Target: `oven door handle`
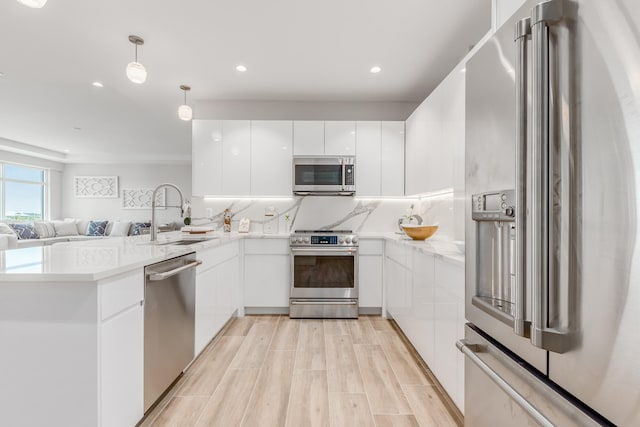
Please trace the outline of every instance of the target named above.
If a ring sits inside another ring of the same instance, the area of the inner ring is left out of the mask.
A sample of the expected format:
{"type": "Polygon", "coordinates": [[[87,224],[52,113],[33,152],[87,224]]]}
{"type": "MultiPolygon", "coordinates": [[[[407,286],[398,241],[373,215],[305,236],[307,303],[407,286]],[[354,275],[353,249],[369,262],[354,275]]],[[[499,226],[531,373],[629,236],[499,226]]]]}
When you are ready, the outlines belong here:
{"type": "Polygon", "coordinates": [[[292,305],[357,305],[357,300],[339,301],[329,301],[319,299],[321,300],[317,300],[311,301],[312,300],[303,301],[291,300],[290,303],[292,305]]]}
{"type": "Polygon", "coordinates": [[[355,256],[358,250],[357,247],[351,248],[336,248],[324,247],[322,248],[291,248],[291,253],[294,255],[298,254],[305,255],[316,255],[320,256],[333,255],[340,255],[355,256]]]}

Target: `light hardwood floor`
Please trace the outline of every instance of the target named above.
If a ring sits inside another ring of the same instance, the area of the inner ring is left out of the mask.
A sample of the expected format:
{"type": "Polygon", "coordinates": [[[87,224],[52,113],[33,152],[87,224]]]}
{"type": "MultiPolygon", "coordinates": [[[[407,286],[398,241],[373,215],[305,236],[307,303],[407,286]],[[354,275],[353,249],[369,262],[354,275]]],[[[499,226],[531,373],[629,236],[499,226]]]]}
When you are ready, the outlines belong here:
{"type": "Polygon", "coordinates": [[[363,316],[356,320],[299,320],[281,316],[249,316],[235,319],[227,329],[209,345],[156,407],[141,423],[140,427],[183,426],[278,426],[291,427],[322,426],[332,427],[457,426],[456,422],[447,410],[434,385],[419,366],[390,322],[379,317],[363,316]]]}

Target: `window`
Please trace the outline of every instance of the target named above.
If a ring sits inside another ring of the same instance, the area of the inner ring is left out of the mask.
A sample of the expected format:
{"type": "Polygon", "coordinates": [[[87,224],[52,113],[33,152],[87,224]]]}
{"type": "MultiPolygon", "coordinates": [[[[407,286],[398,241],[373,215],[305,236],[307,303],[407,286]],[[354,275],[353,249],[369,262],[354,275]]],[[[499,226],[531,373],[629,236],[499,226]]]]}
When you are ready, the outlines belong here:
{"type": "Polygon", "coordinates": [[[47,210],[48,180],[48,171],[44,169],[7,163],[0,163],[0,178],[1,186],[0,190],[1,200],[1,215],[3,220],[22,221],[28,221],[45,219],[47,210]]]}

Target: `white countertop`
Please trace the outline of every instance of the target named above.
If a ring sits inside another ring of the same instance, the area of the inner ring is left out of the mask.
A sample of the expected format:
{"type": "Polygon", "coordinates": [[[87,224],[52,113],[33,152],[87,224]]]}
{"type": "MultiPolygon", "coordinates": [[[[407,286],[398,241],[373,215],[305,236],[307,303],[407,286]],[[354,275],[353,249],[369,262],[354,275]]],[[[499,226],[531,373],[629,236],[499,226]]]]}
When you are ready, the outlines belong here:
{"type": "Polygon", "coordinates": [[[429,253],[443,258],[457,265],[464,267],[465,263],[465,254],[454,241],[446,237],[435,235],[427,240],[414,240],[403,233],[388,232],[384,233],[357,233],[361,239],[383,239],[399,243],[425,253],[429,253]]]}
{"type": "MultiPolygon", "coordinates": [[[[290,233],[271,234],[253,233],[242,234],[218,232],[192,235],[178,232],[169,232],[158,235],[158,244],[150,244],[148,235],[144,236],[115,237],[96,240],[60,243],[49,246],[14,249],[0,252],[0,282],[41,282],[96,281],[162,261],[169,258],[247,238],[270,239],[289,239],[290,233]],[[182,246],[161,243],[187,239],[192,240],[206,239],[206,241],[182,246]]],[[[435,236],[425,241],[414,241],[404,235],[388,232],[386,233],[358,233],[361,239],[381,239],[394,241],[428,253],[439,255],[457,264],[464,265],[464,255],[451,240],[435,236]]]]}

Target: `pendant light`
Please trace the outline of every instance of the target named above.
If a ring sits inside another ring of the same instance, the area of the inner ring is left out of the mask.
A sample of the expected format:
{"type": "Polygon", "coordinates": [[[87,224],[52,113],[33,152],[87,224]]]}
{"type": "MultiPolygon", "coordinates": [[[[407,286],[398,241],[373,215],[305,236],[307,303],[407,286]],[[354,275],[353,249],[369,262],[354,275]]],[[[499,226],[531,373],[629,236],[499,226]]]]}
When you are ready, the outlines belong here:
{"type": "Polygon", "coordinates": [[[130,35],[128,38],[131,43],[135,45],[135,61],[128,64],[126,68],[126,72],[128,79],[135,83],[140,84],[145,82],[147,75],[146,69],[142,64],[138,62],[137,53],[137,49],[139,45],[143,45],[144,41],[141,37],[134,35],[130,35]]]}
{"type": "Polygon", "coordinates": [[[17,0],[17,1],[25,6],[32,8],[42,8],[47,2],[47,0],[17,0]]]}
{"type": "Polygon", "coordinates": [[[187,103],[186,99],[187,93],[191,88],[185,85],[180,85],[180,89],[184,91],[184,104],[178,108],[178,116],[181,120],[188,121],[192,120],[193,114],[192,109],[187,103]]]}

